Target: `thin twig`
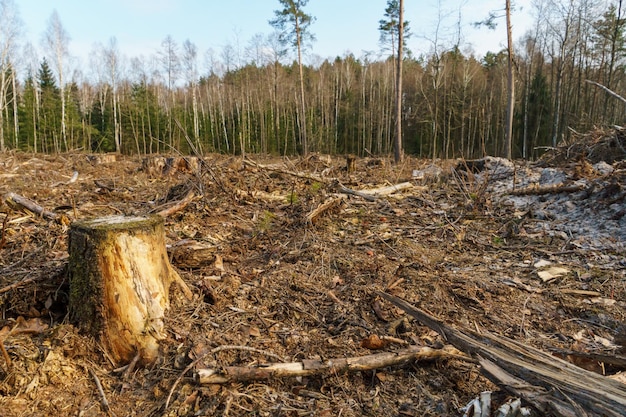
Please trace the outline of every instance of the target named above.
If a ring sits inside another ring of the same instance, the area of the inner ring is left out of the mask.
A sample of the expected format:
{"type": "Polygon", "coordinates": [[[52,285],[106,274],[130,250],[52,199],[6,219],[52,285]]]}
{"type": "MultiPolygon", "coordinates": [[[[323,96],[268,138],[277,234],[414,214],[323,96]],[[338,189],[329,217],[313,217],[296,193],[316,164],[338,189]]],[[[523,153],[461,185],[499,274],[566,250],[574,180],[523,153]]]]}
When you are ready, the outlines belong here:
{"type": "Polygon", "coordinates": [[[138,351],[129,364],[128,364],[123,376],[124,380],[128,380],[136,365],[141,357],[140,351],[139,353],[138,351]]]}
{"type": "Polygon", "coordinates": [[[7,369],[9,372],[12,368],[12,363],[7,351],[4,345],[4,340],[0,339],[0,351],[7,365],[7,369]]]}
{"type": "Polygon", "coordinates": [[[0,294],[4,293],[19,287],[30,283],[36,280],[34,279],[36,278],[26,278],[22,280],[4,287],[0,289],[0,294]]]}
{"type": "Polygon", "coordinates": [[[115,417],[115,415],[110,408],[108,401],[100,381],[95,372],[91,369],[89,369],[89,371],[93,378],[101,398],[101,404],[104,410],[111,416],[115,417]]]}

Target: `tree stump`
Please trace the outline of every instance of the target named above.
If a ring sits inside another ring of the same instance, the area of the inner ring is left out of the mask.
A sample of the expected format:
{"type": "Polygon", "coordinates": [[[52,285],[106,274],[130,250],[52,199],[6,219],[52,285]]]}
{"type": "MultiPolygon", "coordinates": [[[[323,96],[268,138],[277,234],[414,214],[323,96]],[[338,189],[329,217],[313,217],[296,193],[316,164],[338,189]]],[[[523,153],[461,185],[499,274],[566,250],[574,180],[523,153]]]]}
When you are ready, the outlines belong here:
{"type": "Polygon", "coordinates": [[[151,364],[158,356],[158,342],[165,338],[164,315],[169,306],[169,289],[172,282],[176,281],[188,297],[192,294],[169,262],[166,249],[163,217],[158,216],[134,217],[110,216],[71,223],[69,239],[70,318],[82,329],[99,338],[111,358],[118,363],[128,363],[138,354],[142,364],[151,364]]]}
{"type": "Polygon", "coordinates": [[[356,163],[357,157],[353,155],[346,155],[346,170],[348,173],[355,172],[356,170],[356,163]]]}

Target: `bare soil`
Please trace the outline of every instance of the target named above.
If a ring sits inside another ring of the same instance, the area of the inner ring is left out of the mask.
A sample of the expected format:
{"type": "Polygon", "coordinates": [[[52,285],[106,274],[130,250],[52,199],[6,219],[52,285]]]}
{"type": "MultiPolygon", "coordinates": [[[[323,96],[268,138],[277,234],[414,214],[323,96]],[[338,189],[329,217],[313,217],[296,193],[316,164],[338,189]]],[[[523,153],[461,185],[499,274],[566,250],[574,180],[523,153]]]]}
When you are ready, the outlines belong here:
{"type": "MultiPolygon", "coordinates": [[[[482,329],[518,340],[548,352],[568,350],[618,354],[621,328],[625,322],[626,291],[624,171],[620,161],[611,161],[612,172],[600,172],[600,166],[585,171],[582,162],[507,165],[493,158],[482,172],[454,170],[458,161],[436,162],[408,158],[398,167],[383,159],[357,159],[354,172],[345,171],[346,159],[314,155],[306,159],[251,156],[252,163],[235,156],[206,155],[199,171],[180,169],[162,173],[150,172],[140,158],[119,156],[108,162],[82,154],[42,155],[0,153],[0,195],[12,192],[30,199],[61,216],[57,222],[1,205],[0,277],[1,339],[10,360],[0,359],[0,416],[192,416],[196,415],[323,416],[461,416],[459,409],[484,390],[496,391],[496,406],[505,401],[507,395],[483,377],[475,364],[458,360],[427,361],[369,371],[207,386],[198,384],[184,368],[199,357],[196,367],[251,366],[269,362],[363,356],[374,352],[361,342],[372,335],[391,336],[408,344],[441,347],[445,343],[435,333],[377,297],[375,291],[387,291],[460,328],[482,329]],[[212,256],[193,268],[173,258],[172,263],[195,294],[189,302],[174,285],[161,356],[154,366],[125,372],[124,364],[112,363],[98,341],[82,333],[67,317],[68,285],[66,273],[68,223],[73,219],[115,214],[134,215],[157,212],[184,198],[191,189],[198,196],[187,206],[165,218],[168,245],[187,240],[213,247],[212,256]],[[371,201],[351,194],[309,223],[306,216],[337,193],[337,183],[356,191],[409,181],[415,186],[371,201]],[[544,181],[547,167],[558,171],[566,184],[583,184],[578,192],[510,193],[544,181]],[[546,261],[567,271],[542,280],[540,261],[546,261]],[[106,411],[95,379],[99,380],[111,410],[106,411]],[[221,345],[224,349],[205,355],[221,345]]],[[[608,374],[619,371],[595,362],[578,361],[581,366],[608,374]]],[[[407,346],[391,342],[383,348],[390,352],[407,346]]]]}

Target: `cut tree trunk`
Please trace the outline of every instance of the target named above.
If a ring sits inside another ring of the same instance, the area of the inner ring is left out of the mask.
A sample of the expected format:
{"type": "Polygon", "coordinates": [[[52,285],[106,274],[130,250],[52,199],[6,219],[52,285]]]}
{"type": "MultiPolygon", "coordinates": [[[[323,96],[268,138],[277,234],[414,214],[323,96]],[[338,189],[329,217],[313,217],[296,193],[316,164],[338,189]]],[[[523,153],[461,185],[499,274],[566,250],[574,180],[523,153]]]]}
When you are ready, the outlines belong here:
{"type": "Polygon", "coordinates": [[[143,364],[151,363],[158,357],[158,342],[165,338],[164,321],[165,312],[169,306],[169,287],[176,280],[189,299],[191,293],[169,262],[166,250],[163,217],[154,215],[132,217],[112,216],[74,222],[71,226],[69,240],[70,317],[82,329],[99,338],[107,352],[116,363],[127,363],[138,355],[143,364]]]}

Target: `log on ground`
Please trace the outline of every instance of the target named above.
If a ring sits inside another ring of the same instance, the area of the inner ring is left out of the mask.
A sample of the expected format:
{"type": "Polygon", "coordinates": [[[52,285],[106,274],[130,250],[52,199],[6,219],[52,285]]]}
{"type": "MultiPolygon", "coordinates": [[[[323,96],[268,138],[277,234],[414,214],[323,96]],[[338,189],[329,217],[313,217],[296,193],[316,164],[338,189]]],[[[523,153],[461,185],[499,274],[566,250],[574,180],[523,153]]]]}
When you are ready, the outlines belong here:
{"type": "Polygon", "coordinates": [[[163,218],[159,216],[136,217],[110,216],[90,220],[76,221],[71,225],[69,243],[70,317],[82,329],[99,338],[110,357],[118,363],[128,363],[138,354],[143,365],[151,363],[158,357],[158,342],[165,338],[164,317],[169,305],[169,287],[175,280],[184,290],[189,291],[176,271],[170,265],[166,251],[163,218]]]}
{"type": "Polygon", "coordinates": [[[544,415],[552,415],[560,417],[591,416],[623,416],[626,409],[626,386],[617,381],[583,369],[551,355],[512,339],[484,332],[479,334],[468,329],[458,330],[420,309],[399,298],[383,292],[377,292],[380,296],[437,332],[456,348],[477,358],[481,367],[481,372],[494,383],[500,386],[511,394],[522,398],[531,404],[544,415]]]}

